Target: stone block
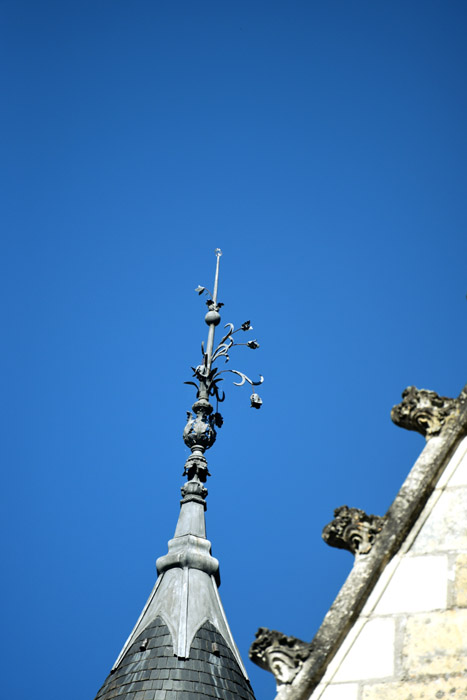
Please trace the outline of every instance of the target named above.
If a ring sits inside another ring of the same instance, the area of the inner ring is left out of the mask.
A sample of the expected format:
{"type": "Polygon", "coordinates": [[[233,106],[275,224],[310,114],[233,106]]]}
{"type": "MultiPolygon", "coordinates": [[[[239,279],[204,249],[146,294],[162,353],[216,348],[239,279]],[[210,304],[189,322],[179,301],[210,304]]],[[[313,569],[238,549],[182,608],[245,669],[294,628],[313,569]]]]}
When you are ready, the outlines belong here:
{"type": "Polygon", "coordinates": [[[448,678],[434,678],[411,682],[396,682],[380,683],[364,686],[362,691],[361,700],[463,700],[467,699],[467,685],[465,677],[459,676],[448,678]]]}
{"type": "Polygon", "coordinates": [[[438,482],[437,488],[443,488],[447,485],[452,486],[463,485],[467,485],[467,436],[460,443],[438,482]]]}
{"type": "Polygon", "coordinates": [[[321,695],[315,700],[357,700],[358,694],[358,683],[344,683],[342,684],[333,684],[326,687],[322,695],[321,695]]]}
{"type": "Polygon", "coordinates": [[[356,681],[362,679],[375,678],[381,678],[393,675],[394,665],[395,620],[390,618],[374,618],[365,624],[338,668],[332,680],[336,682],[356,681]]]}
{"type": "Polygon", "coordinates": [[[423,675],[428,675],[462,673],[467,674],[467,610],[458,609],[421,615],[413,615],[408,618],[404,635],[402,660],[405,672],[412,678],[423,675]]]}
{"type": "Polygon", "coordinates": [[[429,611],[439,609],[445,609],[447,602],[448,563],[446,555],[431,556],[426,554],[421,556],[404,557],[399,564],[375,608],[374,613],[378,615],[396,613],[429,611]]]}
{"type": "Polygon", "coordinates": [[[402,558],[400,555],[395,555],[389,563],[386,566],[381,574],[369,596],[361,613],[361,616],[368,617],[372,612],[385,590],[395,571],[399,565],[402,558]]]}
{"type": "Polygon", "coordinates": [[[459,607],[467,607],[467,554],[461,554],[457,556],[455,563],[454,597],[454,604],[459,607]]]}
{"type": "Polygon", "coordinates": [[[415,554],[428,553],[456,550],[467,550],[467,529],[465,525],[465,515],[467,511],[467,487],[459,487],[446,490],[435,504],[432,511],[418,534],[410,551],[415,554]]]}
{"type": "Polygon", "coordinates": [[[448,487],[458,486],[462,485],[467,487],[467,454],[465,454],[457,467],[454,472],[448,483],[448,487]]]}

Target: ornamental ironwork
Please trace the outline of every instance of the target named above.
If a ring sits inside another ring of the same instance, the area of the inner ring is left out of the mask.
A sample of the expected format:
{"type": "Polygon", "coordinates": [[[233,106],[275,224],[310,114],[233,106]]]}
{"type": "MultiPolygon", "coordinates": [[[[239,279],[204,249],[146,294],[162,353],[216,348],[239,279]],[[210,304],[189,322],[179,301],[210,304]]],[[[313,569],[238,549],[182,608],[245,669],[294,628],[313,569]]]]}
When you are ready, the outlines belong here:
{"type": "MultiPolygon", "coordinates": [[[[224,325],[224,334],[217,346],[214,348],[215,330],[221,321],[220,310],[223,305],[218,299],[219,268],[222,251],[218,248],[215,252],[217,260],[213,292],[203,286],[198,286],[195,291],[201,296],[205,294],[208,311],[205,316],[205,321],[209,328],[207,342],[201,342],[202,362],[193,368],[193,379],[184,383],[196,387],[196,400],[192,407],[192,411],[187,411],[187,423],[183,432],[184,443],[192,450],[192,457],[188,459],[190,466],[202,471],[204,466],[199,458],[216,440],[216,430],[222,426],[223,420],[217,406],[224,401],[225,395],[219,386],[228,372],[240,380],[232,382],[238,387],[247,383],[254,387],[259,386],[265,379],[260,375],[258,381],[253,381],[244,373],[238,370],[224,367],[220,369],[215,363],[223,360],[225,365],[230,359],[230,351],[235,347],[244,346],[254,350],[260,347],[256,339],[251,339],[244,342],[237,342],[237,333],[246,333],[254,329],[249,320],[244,322],[237,328],[230,322],[224,325]],[[215,412],[210,400],[211,396],[216,402],[215,412]]],[[[254,390],[250,398],[250,406],[257,409],[261,408],[262,400],[254,390]]],[[[188,471],[188,463],[185,470],[188,471]]]]}

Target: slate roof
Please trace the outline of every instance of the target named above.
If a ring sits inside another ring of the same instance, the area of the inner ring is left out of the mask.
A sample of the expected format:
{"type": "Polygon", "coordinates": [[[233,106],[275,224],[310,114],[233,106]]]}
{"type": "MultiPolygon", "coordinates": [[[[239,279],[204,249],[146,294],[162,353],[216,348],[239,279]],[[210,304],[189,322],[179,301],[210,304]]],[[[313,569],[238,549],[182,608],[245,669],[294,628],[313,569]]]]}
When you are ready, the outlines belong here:
{"type": "Polygon", "coordinates": [[[128,650],[118,667],[108,677],[97,695],[96,700],[164,700],[200,700],[206,698],[217,698],[221,700],[255,700],[250,684],[245,678],[237,662],[222,636],[210,622],[206,622],[198,631],[192,643],[189,659],[184,660],[174,656],[172,640],[169,630],[161,618],[157,617],[138,637],[128,650]]]}

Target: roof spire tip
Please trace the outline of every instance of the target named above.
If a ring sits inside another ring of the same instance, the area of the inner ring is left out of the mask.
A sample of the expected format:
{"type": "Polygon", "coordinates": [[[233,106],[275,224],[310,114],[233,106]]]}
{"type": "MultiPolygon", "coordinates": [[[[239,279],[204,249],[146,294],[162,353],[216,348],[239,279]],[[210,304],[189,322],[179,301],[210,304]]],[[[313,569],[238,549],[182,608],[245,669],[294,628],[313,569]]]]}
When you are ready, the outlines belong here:
{"type": "MultiPolygon", "coordinates": [[[[224,379],[221,375],[227,372],[233,373],[242,379],[234,385],[240,386],[247,382],[253,387],[260,385],[264,378],[260,375],[259,381],[253,381],[246,375],[238,370],[228,369],[219,370],[214,364],[223,357],[225,363],[230,360],[229,352],[233,347],[242,345],[252,349],[259,349],[259,343],[255,340],[250,340],[245,343],[235,342],[234,335],[240,331],[244,332],[251,331],[252,327],[249,320],[236,329],[232,323],[225,324],[224,328],[228,329],[214,350],[215,327],[219,325],[221,318],[219,311],[223,304],[217,301],[219,278],[219,265],[222,252],[220,248],[215,248],[216,266],[213,294],[204,286],[198,286],[195,291],[200,295],[205,293],[208,297],[207,301],[208,311],[205,317],[205,321],[209,328],[206,346],[201,343],[202,357],[202,363],[192,368],[194,381],[184,382],[195,386],[197,399],[192,408],[194,415],[188,412],[188,421],[184,430],[183,437],[186,445],[195,453],[202,453],[214,444],[216,437],[216,429],[222,426],[223,420],[221,414],[210,404],[210,397],[214,397],[217,405],[223,401],[225,397],[224,392],[219,387],[219,383],[224,379]]],[[[250,398],[250,406],[258,409],[262,406],[262,401],[258,394],[253,393],[250,398]]]]}

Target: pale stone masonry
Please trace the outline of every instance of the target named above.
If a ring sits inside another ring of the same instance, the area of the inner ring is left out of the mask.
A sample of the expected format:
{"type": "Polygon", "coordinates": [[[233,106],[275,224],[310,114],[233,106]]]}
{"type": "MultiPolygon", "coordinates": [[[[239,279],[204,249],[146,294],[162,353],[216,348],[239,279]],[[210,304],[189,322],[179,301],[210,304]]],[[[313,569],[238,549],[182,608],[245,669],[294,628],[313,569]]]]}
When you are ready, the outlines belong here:
{"type": "Polygon", "coordinates": [[[321,682],[311,695],[310,700],[423,700],[444,698],[454,700],[467,697],[467,438],[464,438],[456,451],[411,533],[399,552],[386,567],[355,624],[329,666],[321,682]]]}
{"type": "Polygon", "coordinates": [[[323,539],[331,546],[351,551],[356,557],[353,568],[311,642],[304,642],[280,632],[260,628],[250,650],[251,660],[276,675],[278,700],[467,700],[467,386],[455,400],[432,392],[409,387],[402,393],[403,401],[392,409],[391,418],[395,424],[426,436],[427,443],[384,517],[368,515],[359,508],[343,506],[336,508],[333,521],[323,529],[323,539]]]}

